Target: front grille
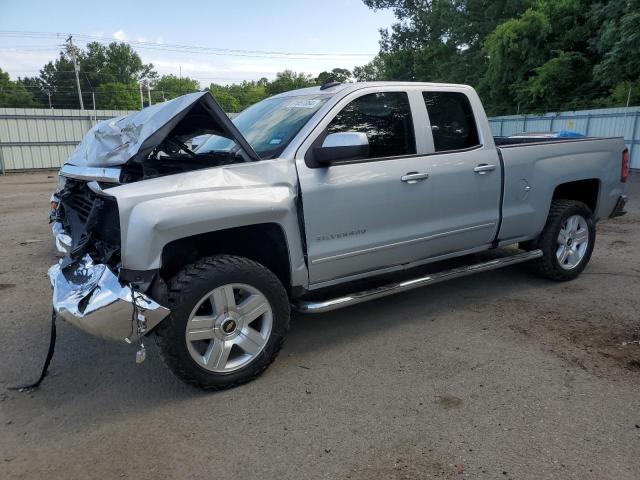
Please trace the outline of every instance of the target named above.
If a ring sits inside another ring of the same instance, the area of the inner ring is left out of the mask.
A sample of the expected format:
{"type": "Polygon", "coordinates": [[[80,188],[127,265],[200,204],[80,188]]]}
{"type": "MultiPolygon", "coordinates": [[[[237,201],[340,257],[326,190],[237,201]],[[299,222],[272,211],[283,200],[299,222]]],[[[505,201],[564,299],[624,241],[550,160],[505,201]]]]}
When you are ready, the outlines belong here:
{"type": "Polygon", "coordinates": [[[70,198],[68,204],[77,214],[84,224],[86,222],[90,212],[95,200],[95,195],[86,187],[86,191],[72,196],[70,198]]]}
{"type": "Polygon", "coordinates": [[[91,253],[94,260],[115,261],[119,258],[120,242],[119,214],[117,203],[113,198],[98,196],[89,188],[86,182],[68,179],[64,190],[60,193],[61,217],[65,231],[71,236],[72,242],[71,256],[76,259],[87,253],[91,253]]]}

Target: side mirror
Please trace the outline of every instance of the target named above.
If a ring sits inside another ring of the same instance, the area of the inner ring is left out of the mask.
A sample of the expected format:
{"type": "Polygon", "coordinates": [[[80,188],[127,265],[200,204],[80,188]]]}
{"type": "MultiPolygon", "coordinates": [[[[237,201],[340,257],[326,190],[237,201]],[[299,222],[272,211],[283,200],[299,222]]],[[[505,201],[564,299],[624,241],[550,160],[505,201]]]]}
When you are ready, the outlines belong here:
{"type": "Polygon", "coordinates": [[[355,160],[367,158],[369,155],[369,143],[366,134],[361,132],[340,132],[327,135],[321,147],[314,147],[314,153],[315,158],[318,163],[329,165],[344,160],[355,160]]]}

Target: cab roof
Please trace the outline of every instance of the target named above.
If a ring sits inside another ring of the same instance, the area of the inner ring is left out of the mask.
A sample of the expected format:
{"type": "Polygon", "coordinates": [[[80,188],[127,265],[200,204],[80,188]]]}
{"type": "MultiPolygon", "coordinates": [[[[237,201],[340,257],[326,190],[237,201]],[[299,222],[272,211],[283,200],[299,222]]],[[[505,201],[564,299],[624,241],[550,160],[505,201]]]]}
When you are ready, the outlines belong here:
{"type": "Polygon", "coordinates": [[[323,95],[332,96],[339,92],[346,93],[364,88],[371,87],[408,86],[409,87],[450,87],[472,89],[470,86],[461,84],[436,83],[430,82],[417,82],[395,81],[372,81],[368,82],[347,82],[323,88],[322,90],[320,86],[309,87],[300,89],[292,90],[278,94],[270,98],[288,97],[304,95],[323,95]]]}

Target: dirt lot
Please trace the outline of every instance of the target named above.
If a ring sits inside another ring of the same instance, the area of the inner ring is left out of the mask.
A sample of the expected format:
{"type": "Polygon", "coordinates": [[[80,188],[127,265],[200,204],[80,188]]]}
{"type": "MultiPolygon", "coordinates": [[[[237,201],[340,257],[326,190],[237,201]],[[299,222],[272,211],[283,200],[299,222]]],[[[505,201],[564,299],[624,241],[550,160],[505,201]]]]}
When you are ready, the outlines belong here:
{"type": "Polygon", "coordinates": [[[5,387],[36,378],[48,343],[50,292],[45,270],[55,261],[47,219],[48,198],[56,180],[52,173],[0,176],[0,478],[196,478],[204,478],[497,479],[639,479],[640,475],[640,346],[631,342],[640,338],[640,176],[634,176],[630,185],[629,215],[600,225],[594,257],[584,274],[575,282],[560,284],[532,278],[522,268],[509,268],[430,287],[321,316],[295,316],[289,340],[275,364],[258,381],[230,391],[205,394],[183,385],[166,370],[153,346],[144,364],[135,365],[133,348],[92,338],[66,324],[60,324],[57,350],[49,376],[39,391],[28,393],[9,392],[5,387]]]}

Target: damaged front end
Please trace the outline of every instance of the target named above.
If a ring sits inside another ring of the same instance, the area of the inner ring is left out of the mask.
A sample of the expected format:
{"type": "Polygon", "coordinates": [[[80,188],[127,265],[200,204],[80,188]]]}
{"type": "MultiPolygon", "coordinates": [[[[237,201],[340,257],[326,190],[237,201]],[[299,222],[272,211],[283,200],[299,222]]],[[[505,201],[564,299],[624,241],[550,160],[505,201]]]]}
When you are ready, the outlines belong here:
{"type": "Polygon", "coordinates": [[[53,305],[56,313],[70,323],[91,334],[99,337],[130,342],[139,340],[140,336],[150,331],[169,314],[169,310],[142,293],[135,291],[131,286],[123,285],[107,265],[94,263],[90,255],[85,255],[80,260],[64,266],[64,261],[51,267],[48,272],[53,289],[53,305]]]}
{"type": "Polygon", "coordinates": [[[57,250],[63,258],[48,270],[53,292],[53,308],[59,316],[92,335],[115,340],[139,341],[171,312],[164,305],[164,285],[157,271],[130,271],[122,263],[122,240],[119,208],[115,192],[120,185],[184,171],[213,167],[235,162],[257,160],[257,156],[207,91],[183,96],[133,114],[101,122],[91,129],[60,171],[59,184],[51,199],[51,222],[57,250]],[[226,137],[233,141],[235,148],[197,157],[185,143],[186,139],[204,133],[226,137]]]}
{"type": "Polygon", "coordinates": [[[53,231],[58,252],[65,256],[57,264],[52,266],[48,273],[53,290],[53,307],[56,313],[70,323],[93,335],[114,340],[134,341],[152,329],[169,314],[168,310],[139,290],[141,285],[120,281],[118,277],[122,269],[120,259],[120,230],[118,208],[115,198],[108,196],[97,184],[66,178],[63,189],[55,193],[55,208],[52,212],[53,231]]]}

